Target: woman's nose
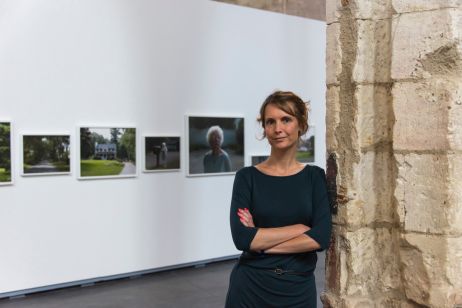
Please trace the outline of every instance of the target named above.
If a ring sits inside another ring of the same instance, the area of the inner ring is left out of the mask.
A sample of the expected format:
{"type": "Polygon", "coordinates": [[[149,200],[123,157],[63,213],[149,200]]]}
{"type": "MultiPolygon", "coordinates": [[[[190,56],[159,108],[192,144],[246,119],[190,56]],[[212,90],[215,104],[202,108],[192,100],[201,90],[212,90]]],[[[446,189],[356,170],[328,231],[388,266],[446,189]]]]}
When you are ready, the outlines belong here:
{"type": "Polygon", "coordinates": [[[281,123],[277,121],[276,120],[274,128],[276,132],[280,132],[281,130],[281,123]]]}

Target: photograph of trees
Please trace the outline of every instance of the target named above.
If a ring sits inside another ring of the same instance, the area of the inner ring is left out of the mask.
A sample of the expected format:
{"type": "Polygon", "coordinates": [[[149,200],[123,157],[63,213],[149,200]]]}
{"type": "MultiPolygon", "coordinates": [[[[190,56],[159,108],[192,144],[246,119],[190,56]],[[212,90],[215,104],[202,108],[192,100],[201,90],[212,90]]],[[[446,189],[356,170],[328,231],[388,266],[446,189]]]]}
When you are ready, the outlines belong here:
{"type": "Polygon", "coordinates": [[[11,123],[7,122],[0,122],[0,184],[4,184],[11,183],[12,179],[11,174],[11,123]]]}
{"type": "Polygon", "coordinates": [[[136,128],[104,128],[80,127],[80,176],[83,177],[132,176],[136,176],[136,128]]]}
{"type": "Polygon", "coordinates": [[[145,171],[155,171],[178,170],[180,169],[180,137],[161,137],[147,136],[144,138],[145,142],[145,171]]]}
{"type": "Polygon", "coordinates": [[[43,174],[70,173],[70,135],[23,135],[23,174],[32,174],[36,175],[43,174]]]}
{"type": "Polygon", "coordinates": [[[305,135],[301,136],[296,156],[298,161],[303,163],[314,162],[315,160],[315,127],[310,125],[308,131],[305,135]]]}

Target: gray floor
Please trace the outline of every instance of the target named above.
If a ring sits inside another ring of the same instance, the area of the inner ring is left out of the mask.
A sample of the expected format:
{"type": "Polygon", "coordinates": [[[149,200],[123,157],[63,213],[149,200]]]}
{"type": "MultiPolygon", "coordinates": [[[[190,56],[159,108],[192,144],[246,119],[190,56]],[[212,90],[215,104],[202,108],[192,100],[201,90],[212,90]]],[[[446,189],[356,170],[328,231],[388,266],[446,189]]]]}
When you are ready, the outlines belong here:
{"type": "MultiPolygon", "coordinates": [[[[26,297],[11,299],[0,299],[0,307],[5,308],[90,308],[99,308],[103,307],[122,308],[128,307],[132,308],[159,307],[216,308],[223,307],[227,289],[230,271],[237,260],[231,260],[222,262],[210,263],[203,267],[193,267],[145,275],[135,278],[130,278],[100,283],[86,287],[75,287],[27,295],[26,297]]],[[[318,295],[324,288],[324,253],[320,253],[316,273],[316,280],[318,295]]],[[[318,307],[322,307],[321,303],[318,298],[318,307]]]]}

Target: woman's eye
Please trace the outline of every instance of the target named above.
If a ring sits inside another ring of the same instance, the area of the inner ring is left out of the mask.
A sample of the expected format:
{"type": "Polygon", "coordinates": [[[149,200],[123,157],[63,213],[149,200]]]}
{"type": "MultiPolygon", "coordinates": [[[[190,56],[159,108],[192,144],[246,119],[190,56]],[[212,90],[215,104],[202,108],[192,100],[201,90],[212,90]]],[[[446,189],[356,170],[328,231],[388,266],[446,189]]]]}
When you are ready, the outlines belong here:
{"type": "Polygon", "coordinates": [[[269,119],[265,121],[265,125],[269,125],[273,124],[273,120],[271,119],[269,119]]]}
{"type": "Polygon", "coordinates": [[[287,117],[288,118],[283,118],[282,121],[284,123],[288,123],[292,120],[291,119],[287,117]]]}

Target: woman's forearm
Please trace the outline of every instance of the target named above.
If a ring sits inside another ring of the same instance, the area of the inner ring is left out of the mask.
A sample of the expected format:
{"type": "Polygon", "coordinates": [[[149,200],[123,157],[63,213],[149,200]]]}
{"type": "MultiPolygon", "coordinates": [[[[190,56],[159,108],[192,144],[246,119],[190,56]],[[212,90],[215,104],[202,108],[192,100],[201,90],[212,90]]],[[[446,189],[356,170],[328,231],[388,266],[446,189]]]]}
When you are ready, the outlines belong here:
{"type": "Polygon", "coordinates": [[[275,228],[259,228],[255,236],[250,245],[250,249],[254,251],[259,251],[266,250],[298,237],[311,228],[302,224],[296,224],[287,226],[275,228]]]}
{"type": "Polygon", "coordinates": [[[300,253],[312,251],[319,249],[320,245],[313,239],[305,234],[303,234],[296,237],[274,246],[264,250],[265,253],[272,254],[300,253]]]}

